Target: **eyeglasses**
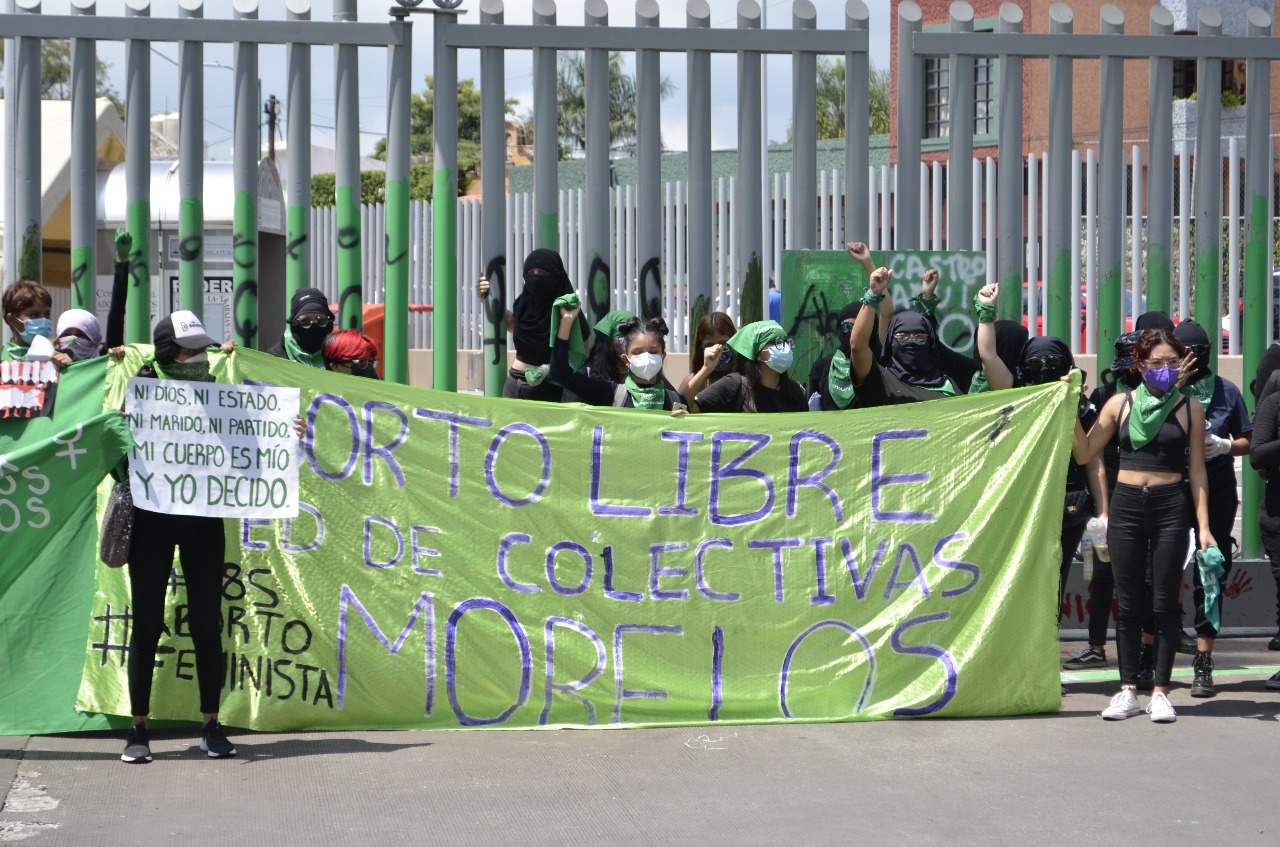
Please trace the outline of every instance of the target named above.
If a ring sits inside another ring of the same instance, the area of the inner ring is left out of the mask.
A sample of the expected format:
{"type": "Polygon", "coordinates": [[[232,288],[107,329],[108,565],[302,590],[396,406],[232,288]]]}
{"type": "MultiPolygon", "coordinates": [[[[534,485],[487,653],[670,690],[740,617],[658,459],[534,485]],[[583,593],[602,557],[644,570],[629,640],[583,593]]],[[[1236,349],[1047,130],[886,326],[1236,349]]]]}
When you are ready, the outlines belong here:
{"type": "Polygon", "coordinates": [[[839,323],[838,329],[841,334],[850,334],[854,326],[853,322],[849,321],[844,321],[839,323]]]}
{"type": "Polygon", "coordinates": [[[1065,369],[1066,361],[1062,356],[1053,355],[1030,358],[1026,360],[1025,366],[1028,371],[1056,371],[1065,369]]]}
{"type": "Polygon", "coordinates": [[[923,346],[927,344],[929,340],[929,334],[924,332],[895,332],[893,336],[894,342],[906,346],[923,346]]]}
{"type": "Polygon", "coordinates": [[[320,316],[302,316],[294,320],[295,325],[307,329],[331,325],[333,321],[332,317],[320,316]]]}
{"type": "Polygon", "coordinates": [[[1175,367],[1179,366],[1181,359],[1174,357],[1176,358],[1159,359],[1161,360],[1154,359],[1148,360],[1146,363],[1147,367],[1152,369],[1164,367],[1175,367]]]}

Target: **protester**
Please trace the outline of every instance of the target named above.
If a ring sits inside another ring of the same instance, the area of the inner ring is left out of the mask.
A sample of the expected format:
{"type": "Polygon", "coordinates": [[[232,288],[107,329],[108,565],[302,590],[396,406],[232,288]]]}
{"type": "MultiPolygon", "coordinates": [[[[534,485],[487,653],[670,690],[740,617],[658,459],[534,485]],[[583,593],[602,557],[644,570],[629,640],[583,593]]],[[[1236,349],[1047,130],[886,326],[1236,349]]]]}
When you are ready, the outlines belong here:
{"type": "Polygon", "coordinates": [[[355,329],[350,329],[331,334],[326,338],[322,351],[326,368],[331,371],[364,377],[378,379],[379,352],[376,344],[370,337],[355,329]]]}
{"type": "Polygon", "coordinates": [[[760,321],[744,326],[728,340],[727,345],[738,357],[738,371],[698,392],[690,402],[690,412],[761,412],[766,413],[807,411],[807,405],[804,389],[786,374],[794,359],[794,343],[779,324],[772,321],[760,321]]]}
{"type": "Polygon", "coordinates": [[[940,300],[935,294],[940,281],[940,272],[936,269],[928,269],[923,278],[920,294],[910,299],[912,310],[925,317],[933,329],[937,341],[935,348],[939,366],[948,379],[958,388],[960,393],[966,393],[973,388],[985,390],[982,366],[978,357],[966,356],[947,346],[938,334],[940,324],[937,315],[940,300]]]}
{"type": "MultiPolygon", "coordinates": [[[[1019,322],[1007,320],[996,320],[991,325],[994,331],[994,347],[987,355],[993,355],[1003,364],[1008,373],[1013,374],[1017,373],[1022,352],[1029,338],[1028,330],[1019,322]]],[[[971,379],[966,395],[982,393],[991,389],[984,370],[979,370],[971,379]]],[[[975,335],[975,350],[974,357],[981,367],[982,360],[979,348],[979,336],[975,335]]]]}
{"type": "Polygon", "coordinates": [[[323,350],[326,339],[331,333],[334,322],[330,304],[323,292],[314,288],[303,288],[296,291],[290,301],[290,314],[281,341],[268,350],[269,354],[312,367],[325,369],[323,350]]]}
{"type": "Polygon", "coordinates": [[[677,390],[682,397],[691,398],[698,392],[737,370],[734,351],[727,347],[727,342],[737,331],[732,318],[724,312],[710,312],[698,320],[690,350],[690,372],[680,384],[677,390]]]}
{"type": "MultiPolygon", "coordinates": [[[[838,350],[828,356],[820,357],[811,367],[808,388],[810,393],[808,406],[811,411],[829,411],[853,408],[858,405],[853,384],[851,352],[850,342],[856,317],[864,304],[859,300],[846,305],[836,315],[836,325],[838,350]]],[[[869,344],[876,359],[881,356],[885,330],[893,316],[893,299],[887,296],[881,300],[871,333],[869,344]]],[[[864,242],[850,242],[845,245],[847,254],[862,265],[868,280],[874,270],[870,250],[864,242]]]]}
{"type": "Polygon", "coordinates": [[[1203,435],[1206,417],[1201,404],[1189,401],[1175,389],[1180,370],[1193,362],[1182,343],[1165,330],[1142,331],[1134,348],[1134,367],[1144,380],[1135,391],[1115,395],[1102,409],[1097,422],[1086,435],[1078,423],[1072,447],[1077,462],[1086,463],[1096,457],[1117,431],[1120,435],[1118,480],[1109,507],[1108,539],[1119,604],[1117,643],[1122,688],[1100,715],[1107,720],[1122,720],[1141,712],[1135,693],[1143,609],[1146,602],[1146,568],[1151,562],[1153,606],[1157,638],[1154,692],[1147,710],[1154,722],[1173,722],[1177,714],[1168,698],[1171,672],[1178,645],[1178,594],[1186,548],[1187,500],[1182,481],[1184,470],[1188,473],[1202,551],[1217,545],[1209,526],[1203,435]]]}
{"type": "MultiPolygon", "coordinates": [[[[52,308],[52,297],[46,288],[30,278],[21,278],[4,289],[0,302],[5,322],[11,331],[11,338],[0,351],[0,361],[26,359],[32,341],[39,336],[51,340],[53,329],[51,318],[52,308]]],[[[56,352],[49,358],[61,368],[71,363],[71,357],[64,353],[56,352]]]]}
{"type": "MultiPolygon", "coordinates": [[[[1249,456],[1252,467],[1266,478],[1264,494],[1258,512],[1259,529],[1277,587],[1277,622],[1280,627],[1280,361],[1275,361],[1265,373],[1260,367],[1256,385],[1260,387],[1249,456]]],[[[1280,690],[1280,669],[1265,682],[1265,687],[1272,690],[1280,690]]],[[[1280,628],[1267,646],[1272,650],[1280,649],[1280,628]]]]}
{"type": "Polygon", "coordinates": [[[629,371],[621,380],[591,375],[584,370],[572,371],[569,360],[569,343],[581,308],[561,306],[559,327],[550,362],[550,375],[565,387],[566,397],[571,392],[583,402],[591,405],[664,410],[683,415],[685,406],[679,395],[663,383],[662,372],[666,351],[667,324],[660,316],[643,323],[634,316],[621,322],[616,328],[623,343],[623,361],[629,371]]]}

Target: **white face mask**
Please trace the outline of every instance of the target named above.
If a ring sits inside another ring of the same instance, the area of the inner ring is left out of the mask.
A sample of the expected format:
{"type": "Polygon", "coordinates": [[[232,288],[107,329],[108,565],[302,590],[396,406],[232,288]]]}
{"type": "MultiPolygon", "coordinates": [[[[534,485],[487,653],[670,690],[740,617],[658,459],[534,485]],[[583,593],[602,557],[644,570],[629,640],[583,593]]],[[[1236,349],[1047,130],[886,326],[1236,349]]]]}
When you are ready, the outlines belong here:
{"type": "Polygon", "coordinates": [[[785,373],[791,366],[793,362],[793,349],[791,345],[784,342],[779,342],[768,347],[770,358],[764,363],[770,368],[780,374],[785,373]]]}
{"type": "Polygon", "coordinates": [[[651,380],[661,371],[663,363],[663,357],[657,354],[649,353],[639,353],[629,357],[628,365],[631,372],[637,377],[644,380],[651,380]]]}

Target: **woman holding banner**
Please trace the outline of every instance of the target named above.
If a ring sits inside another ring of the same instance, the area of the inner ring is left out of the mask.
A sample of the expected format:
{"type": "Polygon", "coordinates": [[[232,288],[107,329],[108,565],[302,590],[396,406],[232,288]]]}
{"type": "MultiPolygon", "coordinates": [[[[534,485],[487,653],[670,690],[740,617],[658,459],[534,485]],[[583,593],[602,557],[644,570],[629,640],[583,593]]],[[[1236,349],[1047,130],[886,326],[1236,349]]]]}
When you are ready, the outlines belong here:
{"type": "Polygon", "coordinates": [[[666,354],[665,340],[669,330],[664,320],[658,317],[644,323],[634,316],[618,324],[616,329],[623,344],[622,360],[628,369],[628,375],[619,380],[589,374],[583,369],[575,372],[570,366],[568,345],[580,312],[580,306],[559,306],[560,322],[550,361],[550,376],[565,387],[566,397],[571,391],[580,401],[591,405],[664,410],[683,415],[685,408],[678,393],[666,386],[661,373],[666,354]]]}
{"type": "Polygon", "coordinates": [[[732,318],[724,312],[712,312],[704,315],[698,322],[690,350],[690,372],[677,388],[679,395],[688,398],[737,370],[734,352],[725,345],[737,330],[732,318]]]}
{"type": "Polygon", "coordinates": [[[1217,545],[1209,526],[1204,448],[1205,412],[1199,402],[1189,402],[1176,388],[1181,370],[1192,366],[1194,359],[1173,335],[1163,330],[1143,331],[1133,349],[1134,369],[1144,380],[1136,390],[1115,395],[1102,409],[1097,422],[1086,435],[1078,421],[1072,447],[1077,462],[1087,463],[1100,453],[1115,434],[1119,433],[1119,473],[1109,512],[1108,539],[1118,599],[1117,649],[1122,687],[1100,715],[1107,720],[1123,720],[1141,712],[1136,695],[1138,659],[1142,637],[1142,620],[1147,591],[1146,574],[1149,561],[1152,569],[1152,599],[1157,637],[1154,692],[1147,710],[1154,723],[1175,722],[1177,714],[1167,696],[1179,639],[1178,597],[1186,546],[1188,518],[1187,497],[1182,484],[1184,468],[1188,474],[1201,550],[1217,545]]]}
{"type": "Polygon", "coordinates": [[[690,398],[690,410],[694,412],[800,412],[808,409],[804,389],[787,375],[794,356],[794,343],[778,323],[771,321],[759,321],[744,326],[728,340],[727,347],[738,356],[738,370],[690,398]]]}

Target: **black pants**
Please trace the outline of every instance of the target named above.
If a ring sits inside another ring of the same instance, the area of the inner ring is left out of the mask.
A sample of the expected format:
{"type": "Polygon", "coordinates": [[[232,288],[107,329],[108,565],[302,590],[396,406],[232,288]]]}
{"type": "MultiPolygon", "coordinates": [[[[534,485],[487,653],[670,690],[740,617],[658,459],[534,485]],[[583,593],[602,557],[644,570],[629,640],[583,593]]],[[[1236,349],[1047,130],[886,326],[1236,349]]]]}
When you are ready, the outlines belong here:
{"type": "Polygon", "coordinates": [[[549,378],[545,379],[537,385],[530,385],[525,379],[522,372],[509,370],[502,392],[503,398],[534,400],[557,403],[562,401],[563,387],[551,382],[549,378]]]}
{"type": "Polygon", "coordinates": [[[194,647],[201,713],[217,713],[224,674],[224,661],[221,642],[221,604],[225,557],[224,520],[210,517],[169,515],[138,509],[135,514],[129,561],[132,604],[132,628],[129,645],[128,676],[132,715],[148,715],[158,642],[164,630],[165,597],[173,567],[174,551],[177,546],[186,591],[187,622],[194,647]]]}
{"type": "Polygon", "coordinates": [[[1259,509],[1259,527],[1264,547],[1268,557],[1273,577],[1276,584],[1276,603],[1277,627],[1280,628],[1280,508],[1269,508],[1264,500],[1259,509]]]}
{"type": "MultiPolygon", "coordinates": [[[[1222,463],[1208,478],[1208,496],[1207,500],[1209,529],[1225,558],[1223,580],[1232,572],[1234,541],[1232,534],[1239,501],[1233,464],[1222,463]]],[[[1204,615],[1204,591],[1198,568],[1193,563],[1190,569],[1193,575],[1194,628],[1199,637],[1216,638],[1218,632],[1204,615]]],[[[1199,549],[1199,530],[1193,508],[1190,515],[1191,528],[1195,530],[1197,549],[1199,549]]],[[[1224,601],[1220,592],[1220,610],[1224,601]]]]}
{"type": "Polygon", "coordinates": [[[1143,610],[1147,600],[1146,570],[1149,561],[1152,569],[1151,594],[1157,644],[1154,684],[1161,687],[1168,686],[1179,640],[1179,590],[1187,543],[1188,506],[1185,491],[1180,483],[1158,486],[1138,486],[1117,482],[1111,502],[1108,539],[1119,609],[1117,629],[1117,652],[1122,685],[1135,685],[1142,634],[1143,610]]]}
{"type": "Polygon", "coordinates": [[[1059,598],[1058,607],[1061,611],[1065,593],[1065,586],[1074,557],[1084,535],[1087,525],[1087,521],[1070,526],[1064,524],[1060,534],[1061,552],[1059,598]]]}

